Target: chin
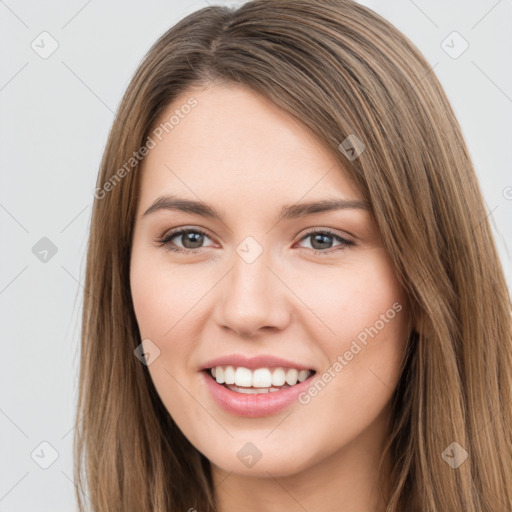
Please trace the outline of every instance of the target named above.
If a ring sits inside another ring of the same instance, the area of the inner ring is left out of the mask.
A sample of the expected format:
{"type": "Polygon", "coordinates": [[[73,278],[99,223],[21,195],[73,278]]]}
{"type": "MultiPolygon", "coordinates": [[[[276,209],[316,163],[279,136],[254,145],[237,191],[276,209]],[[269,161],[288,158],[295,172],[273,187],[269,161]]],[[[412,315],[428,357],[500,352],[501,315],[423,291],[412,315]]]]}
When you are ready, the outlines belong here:
{"type": "Polygon", "coordinates": [[[315,465],[321,458],[319,451],[312,450],[311,453],[306,453],[302,447],[303,443],[292,443],[287,447],[281,444],[277,447],[268,442],[264,447],[264,442],[244,443],[235,440],[233,448],[224,444],[221,451],[213,453],[203,452],[213,465],[226,472],[259,478],[278,477],[289,477],[299,473],[315,465]]]}

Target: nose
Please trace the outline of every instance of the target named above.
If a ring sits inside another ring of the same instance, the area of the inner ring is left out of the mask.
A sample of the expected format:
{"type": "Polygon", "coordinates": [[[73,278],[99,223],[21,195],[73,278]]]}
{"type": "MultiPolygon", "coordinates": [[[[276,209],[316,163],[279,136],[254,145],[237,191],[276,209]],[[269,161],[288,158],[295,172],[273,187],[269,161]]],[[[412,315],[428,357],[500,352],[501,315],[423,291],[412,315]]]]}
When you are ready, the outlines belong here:
{"type": "Polygon", "coordinates": [[[268,259],[265,252],[253,262],[248,262],[235,253],[233,260],[233,267],[224,281],[223,287],[219,290],[220,300],[217,306],[217,321],[222,328],[231,330],[243,337],[255,337],[260,331],[277,330],[283,330],[290,321],[291,314],[290,310],[291,304],[287,296],[287,289],[281,279],[277,277],[278,272],[274,268],[270,268],[268,259]]]}

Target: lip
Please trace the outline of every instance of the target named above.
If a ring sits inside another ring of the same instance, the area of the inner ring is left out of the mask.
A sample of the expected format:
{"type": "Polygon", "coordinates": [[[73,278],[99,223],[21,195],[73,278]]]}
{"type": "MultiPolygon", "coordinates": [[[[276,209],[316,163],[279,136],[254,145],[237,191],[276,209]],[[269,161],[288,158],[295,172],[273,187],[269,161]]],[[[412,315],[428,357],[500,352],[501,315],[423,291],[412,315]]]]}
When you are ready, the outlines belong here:
{"type": "Polygon", "coordinates": [[[218,366],[225,366],[244,367],[253,370],[260,368],[275,368],[279,367],[288,368],[294,368],[298,370],[314,370],[313,368],[291,361],[270,355],[261,355],[252,357],[248,357],[240,354],[233,354],[225,356],[219,357],[206,362],[202,365],[201,370],[206,370],[218,366]]]}
{"type": "Polygon", "coordinates": [[[298,402],[298,396],[308,388],[311,384],[314,374],[304,381],[288,388],[278,391],[259,394],[245,394],[232,391],[222,385],[217,383],[211,376],[207,370],[199,372],[202,374],[206,386],[217,405],[227,412],[234,415],[246,417],[261,417],[275,414],[287,408],[294,402],[298,402]]]}

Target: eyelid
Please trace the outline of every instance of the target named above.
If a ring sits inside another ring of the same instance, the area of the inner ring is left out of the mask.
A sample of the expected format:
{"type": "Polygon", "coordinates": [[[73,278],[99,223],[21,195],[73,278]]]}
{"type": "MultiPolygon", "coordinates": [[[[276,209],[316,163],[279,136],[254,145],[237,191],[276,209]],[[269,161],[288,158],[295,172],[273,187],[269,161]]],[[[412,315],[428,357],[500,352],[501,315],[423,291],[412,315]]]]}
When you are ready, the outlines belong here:
{"type": "Polygon", "coordinates": [[[299,237],[299,241],[305,237],[310,236],[314,234],[321,234],[325,233],[342,239],[347,242],[355,243],[353,236],[346,232],[340,232],[331,228],[323,227],[316,227],[312,228],[309,228],[297,235],[299,237]]]}
{"type": "MultiPolygon", "coordinates": [[[[301,249],[308,249],[320,254],[330,254],[339,250],[355,245],[355,242],[349,237],[344,236],[329,228],[310,228],[299,235],[298,241],[294,243],[294,247],[302,241],[316,234],[326,234],[331,236],[341,242],[336,246],[325,250],[311,249],[313,248],[298,247],[301,249]]],[[[180,248],[182,247],[170,247],[170,240],[177,236],[182,235],[188,232],[195,232],[207,237],[213,241],[214,239],[205,229],[192,226],[180,226],[166,231],[162,236],[157,239],[159,246],[168,246],[167,249],[176,252],[185,253],[193,253],[211,246],[201,247],[194,249],[180,248]]]]}
{"type": "MultiPolygon", "coordinates": [[[[184,234],[188,232],[196,232],[209,238],[214,242],[214,237],[211,236],[205,229],[197,227],[191,226],[181,226],[166,231],[162,236],[158,237],[157,242],[161,245],[167,245],[170,241],[170,240],[178,235],[184,234]]],[[[181,250],[185,252],[198,250],[203,248],[193,249],[183,249],[178,246],[178,250],[181,250]]]]}
{"type": "Polygon", "coordinates": [[[329,228],[311,228],[299,236],[299,239],[294,246],[302,241],[311,237],[317,234],[326,234],[338,240],[339,244],[333,247],[324,250],[320,250],[312,248],[299,247],[299,249],[305,249],[314,251],[316,255],[317,254],[325,255],[329,255],[338,251],[343,250],[355,245],[355,242],[349,237],[344,236],[329,228]]]}

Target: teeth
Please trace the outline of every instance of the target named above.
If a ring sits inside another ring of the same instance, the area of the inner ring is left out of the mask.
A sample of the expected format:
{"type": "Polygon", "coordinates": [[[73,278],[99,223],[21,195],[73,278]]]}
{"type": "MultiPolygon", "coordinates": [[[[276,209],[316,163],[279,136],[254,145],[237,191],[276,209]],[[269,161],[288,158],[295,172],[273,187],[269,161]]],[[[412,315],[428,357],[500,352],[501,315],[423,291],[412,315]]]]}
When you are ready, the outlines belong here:
{"type": "Polygon", "coordinates": [[[307,379],[310,374],[311,373],[307,370],[301,370],[298,374],[298,381],[301,382],[302,382],[307,379]]]}
{"type": "Polygon", "coordinates": [[[298,379],[298,374],[299,372],[295,369],[289,369],[286,374],[286,383],[291,386],[296,384],[298,379]]]}
{"type": "Polygon", "coordinates": [[[238,388],[260,388],[257,390],[250,390],[236,391],[250,393],[276,391],[280,388],[292,386],[307,379],[313,372],[309,370],[299,370],[292,368],[284,368],[280,367],[272,369],[268,368],[259,368],[253,371],[244,367],[222,366],[218,366],[210,369],[211,374],[219,384],[224,384],[238,388]]]}
{"type": "MultiPolygon", "coordinates": [[[[269,369],[265,368],[261,368],[263,369],[258,369],[253,372],[252,377],[252,387],[261,388],[266,388],[270,387],[273,383],[273,377],[269,369]]],[[[237,385],[241,385],[238,382],[237,385]]]]}
{"type": "Polygon", "coordinates": [[[272,386],[282,386],[284,385],[286,380],[286,376],[285,371],[281,368],[276,368],[272,374],[272,386]]]}
{"type": "Polygon", "coordinates": [[[235,372],[235,381],[234,383],[238,386],[247,387],[251,387],[253,378],[252,377],[252,373],[249,369],[242,367],[238,367],[235,372]]]}
{"type": "Polygon", "coordinates": [[[227,366],[224,371],[224,382],[229,385],[235,384],[235,371],[233,367],[231,366],[227,366]]]}
{"type": "Polygon", "coordinates": [[[271,392],[279,391],[290,386],[288,386],[281,388],[272,387],[264,388],[259,388],[253,387],[247,388],[243,387],[239,387],[232,385],[227,386],[227,388],[233,391],[244,394],[265,394],[271,392]]]}

